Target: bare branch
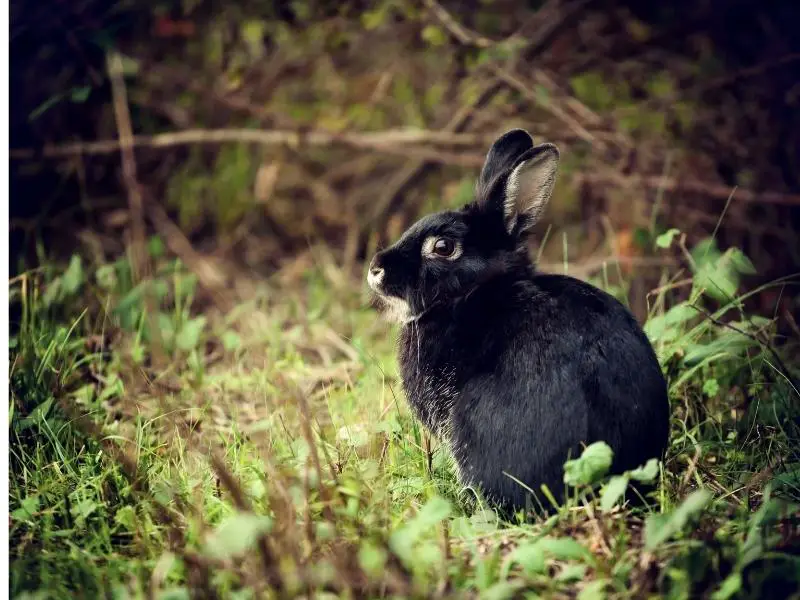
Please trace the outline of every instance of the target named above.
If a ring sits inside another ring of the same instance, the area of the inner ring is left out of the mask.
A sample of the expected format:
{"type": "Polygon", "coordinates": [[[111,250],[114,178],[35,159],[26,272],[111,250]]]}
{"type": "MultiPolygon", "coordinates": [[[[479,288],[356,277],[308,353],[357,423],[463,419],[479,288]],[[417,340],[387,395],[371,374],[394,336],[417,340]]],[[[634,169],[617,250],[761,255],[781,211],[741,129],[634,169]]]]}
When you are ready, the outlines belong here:
{"type": "Polygon", "coordinates": [[[208,260],[197,252],[178,226],[170,220],[165,210],[157,202],[149,202],[148,207],[148,216],[156,230],[163,238],[168,248],[185,263],[188,268],[196,275],[201,285],[211,294],[219,308],[224,311],[229,310],[235,305],[233,297],[225,287],[226,282],[224,276],[208,262],[208,260]]]}
{"type": "Polygon", "coordinates": [[[123,77],[123,67],[121,57],[116,52],[107,57],[108,70],[112,88],[113,104],[118,132],[119,140],[113,150],[119,149],[121,157],[123,177],[128,193],[128,199],[131,216],[131,228],[132,234],[131,249],[133,270],[137,277],[141,277],[144,264],[142,255],[145,245],[145,233],[143,219],[143,205],[141,193],[137,180],[136,165],[133,149],[134,139],[128,104],[127,93],[123,77]]]}
{"type": "Polygon", "coordinates": [[[481,48],[488,48],[496,44],[495,42],[479,34],[468,29],[462,25],[440,4],[434,0],[423,0],[424,4],[436,18],[461,44],[481,48]]]}
{"type": "MultiPolygon", "coordinates": [[[[610,172],[602,174],[584,174],[577,176],[583,181],[597,185],[615,185],[630,189],[639,189],[643,187],[673,192],[679,191],[696,193],[722,199],[729,199],[731,192],[731,187],[720,184],[714,184],[693,180],[683,180],[660,176],[633,176],[629,177],[615,172],[610,172]]],[[[750,203],[760,202],[793,206],[800,206],[800,195],[768,191],[760,192],[736,188],[736,201],[750,203]]]]}
{"type": "Polygon", "coordinates": [[[194,144],[214,144],[230,142],[247,143],[269,146],[287,146],[295,148],[306,146],[329,146],[339,144],[404,156],[417,153],[425,153],[428,159],[434,162],[459,162],[455,155],[431,151],[413,146],[422,144],[458,147],[473,147],[485,145],[487,136],[457,133],[452,131],[435,131],[400,129],[359,133],[343,132],[339,133],[319,130],[302,131],[243,129],[194,129],[146,136],[128,135],[125,139],[48,145],[39,151],[28,149],[11,149],[10,156],[15,159],[48,158],[68,157],[81,154],[92,155],[113,153],[125,146],[128,150],[133,147],[163,148],[194,144]],[[435,156],[448,156],[448,158],[437,161],[435,156]]]}

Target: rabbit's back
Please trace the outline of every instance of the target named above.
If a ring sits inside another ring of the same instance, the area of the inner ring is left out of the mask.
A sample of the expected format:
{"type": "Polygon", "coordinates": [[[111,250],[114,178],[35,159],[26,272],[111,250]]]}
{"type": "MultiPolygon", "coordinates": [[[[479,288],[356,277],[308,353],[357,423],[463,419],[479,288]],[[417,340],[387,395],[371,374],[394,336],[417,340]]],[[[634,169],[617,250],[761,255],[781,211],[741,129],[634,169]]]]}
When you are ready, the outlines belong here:
{"type": "Polygon", "coordinates": [[[479,484],[489,496],[503,504],[524,505],[525,491],[520,482],[538,491],[543,483],[560,499],[564,460],[580,453],[581,445],[603,439],[615,450],[615,471],[631,468],[660,455],[666,443],[668,419],[666,386],[651,346],[633,317],[616,299],[594,287],[568,276],[535,274],[525,277],[501,277],[473,292],[456,305],[405,327],[401,339],[400,363],[406,392],[416,414],[427,426],[447,438],[464,484],[479,484]]]}

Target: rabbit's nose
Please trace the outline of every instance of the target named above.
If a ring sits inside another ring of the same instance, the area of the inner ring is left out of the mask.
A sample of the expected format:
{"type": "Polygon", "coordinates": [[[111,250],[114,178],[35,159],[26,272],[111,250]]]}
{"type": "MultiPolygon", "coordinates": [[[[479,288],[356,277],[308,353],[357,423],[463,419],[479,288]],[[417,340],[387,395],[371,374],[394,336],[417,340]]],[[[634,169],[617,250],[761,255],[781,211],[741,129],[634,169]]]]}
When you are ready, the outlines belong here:
{"type": "Polygon", "coordinates": [[[383,279],[385,272],[383,268],[375,264],[375,261],[373,260],[369,268],[368,278],[368,282],[372,287],[379,286],[383,279]]]}
{"type": "Polygon", "coordinates": [[[384,273],[384,269],[380,267],[376,266],[372,266],[370,269],[370,274],[373,279],[379,280],[383,278],[384,273]]]}

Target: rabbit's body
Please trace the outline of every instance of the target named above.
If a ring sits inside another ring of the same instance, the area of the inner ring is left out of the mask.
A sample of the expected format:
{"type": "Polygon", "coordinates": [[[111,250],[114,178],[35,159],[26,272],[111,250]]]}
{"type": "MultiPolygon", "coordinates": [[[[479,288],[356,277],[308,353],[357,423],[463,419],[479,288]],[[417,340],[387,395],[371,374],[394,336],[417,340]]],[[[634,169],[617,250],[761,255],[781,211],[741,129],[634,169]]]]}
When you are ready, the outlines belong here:
{"type": "Polygon", "coordinates": [[[526,487],[535,490],[540,505],[546,505],[539,488],[544,483],[557,498],[563,497],[563,463],[580,454],[582,444],[603,440],[615,451],[613,472],[634,468],[653,458],[660,458],[667,444],[669,412],[666,385],[655,355],[643,331],[622,304],[605,292],[571,277],[537,273],[528,253],[526,238],[552,192],[558,158],[556,147],[546,144],[534,147],[529,134],[517,129],[501,137],[490,150],[476,190],[476,201],[457,211],[446,211],[425,217],[407,231],[394,245],[377,254],[370,266],[369,281],[379,303],[391,317],[403,322],[399,360],[406,394],[415,413],[425,426],[448,441],[463,483],[476,486],[503,508],[517,509],[526,507],[526,487]]]}
{"type": "Polygon", "coordinates": [[[663,452],[667,439],[668,407],[665,388],[657,360],[647,340],[627,310],[614,297],[569,276],[521,273],[490,281],[451,308],[435,310],[401,329],[400,363],[404,388],[413,411],[426,427],[448,441],[462,484],[479,486],[489,498],[509,507],[524,508],[526,491],[520,482],[537,491],[544,483],[559,501],[563,491],[563,462],[581,453],[581,445],[603,440],[615,451],[614,472],[632,469],[663,452]]]}

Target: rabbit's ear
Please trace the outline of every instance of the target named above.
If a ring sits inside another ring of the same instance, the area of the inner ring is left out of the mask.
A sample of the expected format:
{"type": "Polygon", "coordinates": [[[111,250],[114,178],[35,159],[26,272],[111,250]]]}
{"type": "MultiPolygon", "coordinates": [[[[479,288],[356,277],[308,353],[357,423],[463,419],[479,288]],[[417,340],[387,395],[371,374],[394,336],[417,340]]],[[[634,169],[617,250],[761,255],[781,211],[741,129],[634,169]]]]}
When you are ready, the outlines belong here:
{"type": "Polygon", "coordinates": [[[518,158],[533,147],[533,140],[527,132],[521,129],[515,129],[509,131],[496,140],[488,152],[476,185],[476,199],[483,203],[487,202],[499,177],[510,170],[514,165],[518,158]]]}
{"type": "Polygon", "coordinates": [[[560,152],[554,144],[545,143],[530,149],[521,156],[507,178],[505,186],[504,215],[506,229],[510,234],[516,229],[519,234],[528,229],[538,221],[551,196],[555,184],[560,152]]]}

